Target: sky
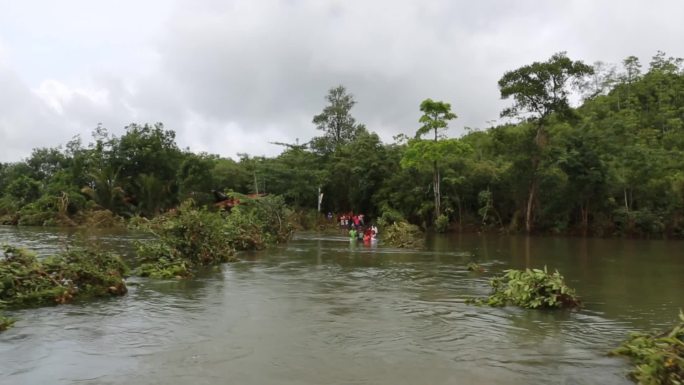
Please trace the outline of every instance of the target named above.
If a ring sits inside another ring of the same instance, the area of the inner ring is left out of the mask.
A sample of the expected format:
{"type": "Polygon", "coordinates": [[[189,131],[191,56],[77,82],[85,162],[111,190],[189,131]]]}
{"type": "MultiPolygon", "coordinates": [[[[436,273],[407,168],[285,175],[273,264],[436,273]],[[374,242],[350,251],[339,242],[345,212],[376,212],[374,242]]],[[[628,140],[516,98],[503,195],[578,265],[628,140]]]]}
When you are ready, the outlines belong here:
{"type": "Polygon", "coordinates": [[[644,68],[659,49],[674,57],[684,57],[684,0],[565,0],[561,1],[513,0],[456,1],[452,0],[144,0],[21,0],[0,0],[0,162],[18,161],[31,155],[32,148],[61,146],[78,134],[88,144],[92,130],[100,123],[112,134],[121,136],[129,123],[161,123],[175,132],[179,147],[235,158],[238,153],[273,156],[284,149],[270,142],[305,142],[320,134],[310,120],[325,107],[328,89],[343,84],[358,102],[351,114],[388,143],[398,133],[413,135],[418,127],[420,101],[429,98],[449,102],[459,118],[450,124],[449,136],[458,137],[468,128],[483,129],[500,122],[499,113],[510,101],[500,100],[497,82],[504,72],[537,61],[544,61],[556,52],[566,51],[569,58],[591,64],[595,62],[618,63],[631,54],[640,58],[644,68]]]}

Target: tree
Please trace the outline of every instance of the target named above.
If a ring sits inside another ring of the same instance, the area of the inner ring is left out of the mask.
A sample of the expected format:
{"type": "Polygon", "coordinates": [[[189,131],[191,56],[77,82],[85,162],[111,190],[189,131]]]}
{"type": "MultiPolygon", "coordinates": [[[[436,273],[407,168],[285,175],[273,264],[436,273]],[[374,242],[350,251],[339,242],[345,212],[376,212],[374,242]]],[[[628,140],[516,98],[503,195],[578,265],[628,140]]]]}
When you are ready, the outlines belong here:
{"type": "Polygon", "coordinates": [[[536,62],[505,73],[498,83],[502,99],[513,98],[514,102],[512,106],[505,109],[501,112],[501,117],[526,117],[533,122],[536,129],[534,141],[537,150],[531,157],[533,177],[529,186],[525,220],[526,231],[531,232],[533,225],[533,209],[539,182],[536,176],[541,160],[540,154],[548,142],[548,135],[545,127],[551,114],[556,114],[560,120],[567,119],[573,115],[569,100],[571,85],[576,87],[581,84],[584,77],[593,73],[593,68],[580,61],[573,61],[566,56],[565,52],[555,53],[549,60],[542,62],[536,62]]]}
{"type": "Polygon", "coordinates": [[[448,127],[448,121],[458,117],[451,110],[451,104],[440,101],[434,101],[429,98],[420,103],[420,110],[423,114],[418,121],[423,125],[416,131],[416,139],[420,140],[422,136],[430,133],[434,133],[434,140],[432,144],[415,141],[408,146],[413,150],[427,151],[427,154],[415,154],[425,160],[424,156],[431,158],[432,162],[433,179],[432,183],[434,200],[435,220],[441,215],[441,206],[440,183],[439,162],[447,155],[444,151],[450,147],[437,144],[441,131],[445,131],[448,127]]]}
{"type": "Polygon", "coordinates": [[[356,123],[355,119],[350,115],[350,110],[356,103],[352,94],[348,94],[344,86],[340,85],[330,89],[326,99],[329,103],[320,114],[314,116],[313,121],[317,129],[324,131],[324,136],[312,139],[312,146],[320,152],[329,153],[335,150],[341,145],[348,143],[354,139],[360,131],[365,131],[365,126],[356,123]]]}

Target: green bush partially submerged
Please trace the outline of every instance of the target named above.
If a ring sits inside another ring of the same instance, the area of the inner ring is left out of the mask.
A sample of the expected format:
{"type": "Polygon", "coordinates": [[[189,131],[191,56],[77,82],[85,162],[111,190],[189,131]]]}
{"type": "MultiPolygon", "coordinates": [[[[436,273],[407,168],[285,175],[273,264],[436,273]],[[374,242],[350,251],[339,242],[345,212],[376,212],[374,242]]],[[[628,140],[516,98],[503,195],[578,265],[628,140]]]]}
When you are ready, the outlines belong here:
{"type": "Polygon", "coordinates": [[[484,267],[479,264],[475,262],[469,262],[466,266],[467,270],[473,272],[479,273],[483,273],[487,270],[484,267]]]}
{"type": "Polygon", "coordinates": [[[1,314],[0,315],[0,332],[4,331],[11,327],[16,322],[12,319],[8,317],[6,317],[1,314]]]}
{"type": "Polygon", "coordinates": [[[657,335],[638,333],[634,333],[618,348],[611,352],[612,355],[620,355],[629,357],[635,365],[635,369],[630,374],[634,380],[643,385],[679,385],[684,384],[684,313],[679,313],[680,323],[668,331],[657,335]]]}
{"type": "MultiPolygon", "coordinates": [[[[67,303],[79,298],[99,297],[125,294],[127,289],[123,278],[127,268],[120,258],[107,253],[90,250],[71,250],[56,256],[48,257],[39,261],[35,255],[25,250],[11,246],[3,246],[0,261],[0,309],[7,307],[12,308],[61,304],[67,303]]],[[[14,321],[0,314],[0,331],[10,327],[14,321]]]]}
{"type": "Polygon", "coordinates": [[[155,278],[182,278],[191,276],[194,269],[203,266],[208,266],[236,260],[235,251],[261,249],[270,245],[287,241],[291,236],[294,228],[290,212],[280,197],[265,197],[252,200],[242,197],[240,205],[233,208],[230,213],[209,211],[203,208],[197,208],[192,201],[185,202],[177,209],[156,218],[144,226],[155,235],[157,239],[138,244],[138,258],[140,265],[136,271],[140,275],[155,278]]]}
{"type": "Polygon", "coordinates": [[[565,284],[563,276],[557,271],[549,274],[545,266],[544,270],[537,269],[515,270],[506,270],[502,276],[491,279],[492,292],[489,297],[482,299],[470,299],[466,302],[477,304],[483,304],[493,306],[504,306],[510,304],[530,309],[543,308],[574,308],[580,306],[580,301],[575,295],[574,291],[565,284]]]}
{"type": "Polygon", "coordinates": [[[425,236],[418,226],[410,224],[405,221],[398,221],[384,227],[382,237],[383,243],[392,246],[402,248],[423,248],[425,244],[425,236]]]}
{"type": "Polygon", "coordinates": [[[126,271],[126,267],[121,259],[108,253],[99,252],[90,250],[71,250],[56,256],[47,257],[43,260],[38,260],[35,255],[25,250],[10,246],[4,246],[2,259],[0,259],[0,302],[1,306],[14,307],[59,304],[70,302],[75,298],[94,297],[125,294],[127,290],[123,277],[126,271]]]}

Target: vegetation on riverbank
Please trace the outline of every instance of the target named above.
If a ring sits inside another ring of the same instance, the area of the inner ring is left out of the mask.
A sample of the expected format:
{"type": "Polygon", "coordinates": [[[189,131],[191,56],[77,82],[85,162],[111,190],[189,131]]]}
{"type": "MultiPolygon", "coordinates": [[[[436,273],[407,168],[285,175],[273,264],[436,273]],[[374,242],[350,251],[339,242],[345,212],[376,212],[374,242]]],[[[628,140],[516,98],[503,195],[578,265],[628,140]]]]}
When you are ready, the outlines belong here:
{"type": "Polygon", "coordinates": [[[567,286],[562,275],[557,271],[549,274],[545,266],[544,270],[536,269],[515,270],[515,269],[506,270],[503,275],[493,278],[490,283],[492,291],[488,297],[481,299],[467,299],[468,303],[493,306],[505,306],[509,304],[529,309],[546,308],[577,308],[581,304],[573,289],[567,286]]]}
{"type": "Polygon", "coordinates": [[[312,121],[322,134],[302,143],[276,143],[285,149],[277,157],[257,157],[241,154],[239,160],[179,149],[174,132],[159,124],[130,124],[121,136],[113,135],[99,125],[87,145],[78,136],[63,147],[35,149],[28,158],[20,162],[0,164],[0,224],[60,226],[112,226],[134,216],[152,218],[175,207],[190,196],[201,206],[213,203],[212,190],[281,195],[294,210],[313,210],[325,213],[359,212],[371,221],[393,209],[410,223],[437,230],[470,229],[606,236],[684,237],[684,98],[684,68],[681,60],[658,52],[643,73],[638,58],[629,56],[620,67],[599,63],[592,66],[568,58],[564,53],[504,73],[499,83],[502,98],[512,100],[501,116],[517,120],[489,128],[467,128],[461,138],[445,138],[447,124],[457,119],[458,100],[452,104],[427,99],[416,108],[416,124],[387,144],[352,116],[355,98],[342,86],[332,88],[326,97],[326,106],[312,121]],[[582,102],[576,107],[569,105],[573,95],[582,102]]]}
{"type": "Polygon", "coordinates": [[[184,202],[179,208],[157,217],[141,226],[155,235],[155,239],[137,243],[137,257],[140,264],[135,271],[138,275],[156,278],[190,277],[196,268],[237,260],[234,254],[238,250],[257,250],[289,240],[294,230],[294,219],[291,211],[286,207],[282,198],[273,196],[252,199],[242,196],[240,205],[227,212],[210,211],[205,208],[198,208],[192,200],[184,202]]]}
{"type": "Polygon", "coordinates": [[[634,333],[618,348],[612,351],[611,354],[629,357],[635,366],[634,370],[630,373],[631,377],[641,385],[680,385],[684,383],[684,313],[680,312],[679,316],[680,322],[670,330],[657,334],[634,333]]]}

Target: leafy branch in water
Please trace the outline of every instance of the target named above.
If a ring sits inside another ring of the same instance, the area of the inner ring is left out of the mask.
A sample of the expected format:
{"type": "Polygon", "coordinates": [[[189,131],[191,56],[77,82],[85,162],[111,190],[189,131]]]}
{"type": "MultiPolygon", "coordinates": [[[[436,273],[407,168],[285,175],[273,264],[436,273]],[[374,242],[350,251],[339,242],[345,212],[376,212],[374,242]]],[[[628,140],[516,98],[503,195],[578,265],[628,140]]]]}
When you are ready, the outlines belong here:
{"type": "Polygon", "coordinates": [[[628,356],[636,367],[629,375],[641,385],[679,385],[684,384],[684,313],[679,312],[680,323],[670,330],[657,335],[634,333],[618,348],[612,351],[611,355],[628,356]]]}
{"type": "Polygon", "coordinates": [[[481,305],[500,306],[511,304],[521,307],[533,309],[540,308],[575,308],[581,305],[573,290],[566,285],[563,276],[557,271],[549,274],[545,266],[544,270],[537,269],[515,270],[516,269],[506,270],[502,276],[493,278],[490,282],[492,288],[492,292],[489,297],[481,299],[469,299],[465,302],[481,305]]]}

